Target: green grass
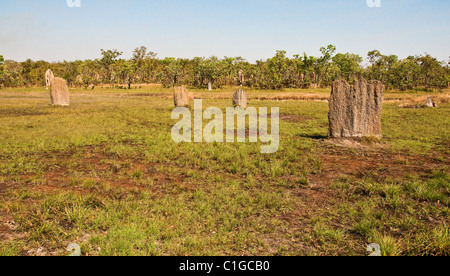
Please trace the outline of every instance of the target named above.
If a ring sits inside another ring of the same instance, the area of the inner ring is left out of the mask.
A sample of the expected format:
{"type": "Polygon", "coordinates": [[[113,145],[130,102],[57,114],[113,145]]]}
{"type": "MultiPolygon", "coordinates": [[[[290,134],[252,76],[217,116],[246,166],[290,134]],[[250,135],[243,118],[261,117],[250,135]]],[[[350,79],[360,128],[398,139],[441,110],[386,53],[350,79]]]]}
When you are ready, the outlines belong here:
{"type": "Polygon", "coordinates": [[[398,104],[385,104],[383,114],[383,120],[385,140],[390,142],[396,149],[403,150],[413,151],[418,153],[436,150],[446,155],[450,154],[449,148],[450,142],[450,124],[448,108],[448,104],[440,108],[436,109],[430,108],[418,109],[398,108],[398,104]]]}
{"type": "MultiPolygon", "coordinates": [[[[360,175],[350,172],[342,172],[340,177],[326,174],[331,164],[327,157],[335,150],[349,161],[361,150],[357,148],[344,148],[326,142],[328,103],[319,101],[249,101],[252,107],[281,107],[280,148],[276,154],[265,155],[260,153],[260,143],[229,144],[223,143],[175,144],[170,137],[171,129],[175,122],[170,119],[173,103],[170,98],[171,90],[156,87],[129,91],[116,89],[72,90],[72,106],[63,108],[49,106],[47,91],[38,88],[0,90],[0,215],[0,227],[8,221],[15,221],[15,229],[0,231],[0,255],[33,255],[34,249],[43,248],[49,255],[69,255],[64,249],[72,242],[80,243],[83,255],[365,255],[368,243],[380,243],[383,255],[449,255],[449,205],[448,146],[450,105],[446,104],[437,109],[402,109],[391,103],[385,104],[383,119],[384,139],[361,141],[373,155],[380,149],[384,154],[397,158],[388,164],[380,157],[378,166],[360,175]],[[392,165],[412,172],[411,176],[398,175],[390,171],[392,165]],[[420,165],[430,171],[413,172],[420,165]]],[[[230,91],[223,89],[203,98],[203,107],[217,106],[223,109],[230,105],[230,101],[214,95],[230,91]]],[[[249,91],[250,96],[290,93],[310,93],[310,91],[249,91]]],[[[325,95],[327,90],[315,90],[320,95],[325,95]]]]}
{"type": "Polygon", "coordinates": [[[434,172],[427,180],[407,179],[393,181],[379,182],[369,178],[359,180],[351,178],[339,180],[333,187],[340,191],[338,214],[348,221],[352,231],[367,238],[370,242],[377,243],[381,246],[383,255],[389,256],[396,255],[450,255],[450,240],[448,236],[449,216],[448,211],[450,190],[448,185],[449,181],[449,174],[441,172],[434,172]]]}

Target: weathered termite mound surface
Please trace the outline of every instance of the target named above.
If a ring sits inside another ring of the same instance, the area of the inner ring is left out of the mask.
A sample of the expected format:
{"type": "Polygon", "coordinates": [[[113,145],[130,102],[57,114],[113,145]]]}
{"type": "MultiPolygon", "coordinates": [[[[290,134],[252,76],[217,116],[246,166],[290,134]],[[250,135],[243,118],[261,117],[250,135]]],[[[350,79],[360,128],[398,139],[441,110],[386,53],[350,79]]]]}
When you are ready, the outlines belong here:
{"type": "Polygon", "coordinates": [[[175,107],[188,107],[189,105],[189,95],[185,86],[180,86],[182,87],[175,87],[174,90],[174,103],[175,107]]]}
{"type": "Polygon", "coordinates": [[[383,96],[385,89],[384,85],[378,81],[367,81],[363,79],[358,79],[354,85],[350,85],[345,81],[340,80],[333,83],[332,90],[329,102],[330,107],[329,118],[329,138],[335,138],[373,137],[382,137],[381,119],[383,96]]]}
{"type": "Polygon", "coordinates": [[[247,97],[245,93],[242,89],[240,89],[236,91],[233,96],[233,106],[237,107],[238,106],[245,109],[246,107],[247,109],[247,97]]]}
{"type": "Polygon", "coordinates": [[[45,78],[46,88],[47,90],[51,84],[51,83],[54,78],[53,72],[49,69],[48,69],[45,74],[45,78]]]}
{"type": "Polygon", "coordinates": [[[240,85],[244,85],[245,81],[245,76],[243,70],[240,70],[238,74],[240,85]]]}
{"type": "Polygon", "coordinates": [[[51,81],[50,88],[50,96],[52,105],[61,106],[66,106],[70,105],[70,96],[68,88],[67,83],[64,79],[60,78],[55,78],[51,81]]]}
{"type": "Polygon", "coordinates": [[[437,107],[437,105],[432,97],[428,97],[425,105],[426,107],[430,107],[432,108],[437,107]]]}

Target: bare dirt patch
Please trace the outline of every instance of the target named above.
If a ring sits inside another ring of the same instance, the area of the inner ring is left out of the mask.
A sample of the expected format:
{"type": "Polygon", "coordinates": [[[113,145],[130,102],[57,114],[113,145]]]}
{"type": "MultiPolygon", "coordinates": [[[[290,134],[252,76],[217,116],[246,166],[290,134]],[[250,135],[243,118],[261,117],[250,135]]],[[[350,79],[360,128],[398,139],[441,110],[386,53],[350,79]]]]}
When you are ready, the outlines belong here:
{"type": "Polygon", "coordinates": [[[17,226],[16,223],[9,214],[4,212],[0,212],[0,242],[13,240],[22,238],[25,236],[22,234],[16,233],[17,226]]]}
{"type": "MultiPolygon", "coordinates": [[[[342,177],[352,177],[356,179],[371,178],[381,182],[387,179],[404,179],[404,177],[413,175],[420,178],[427,179],[433,172],[450,163],[448,159],[441,161],[437,160],[431,155],[412,155],[405,153],[398,153],[390,151],[387,145],[381,144],[368,145],[357,141],[340,141],[323,139],[317,142],[321,144],[319,154],[321,162],[321,168],[318,172],[308,175],[308,186],[296,188],[293,194],[300,199],[298,207],[280,217],[289,225],[281,233],[288,236],[302,235],[313,235],[313,221],[319,217],[323,217],[336,207],[336,201],[339,197],[339,191],[330,187],[342,177]]],[[[327,222],[327,226],[339,230],[344,230],[354,244],[353,248],[359,248],[358,254],[365,254],[366,241],[363,236],[350,230],[350,225],[346,225],[336,218],[327,222]]],[[[315,254],[322,251],[319,247],[315,249],[310,245],[306,246],[300,241],[296,241],[294,236],[288,246],[306,251],[302,253],[315,254]]],[[[336,255],[343,252],[335,252],[336,255]]],[[[275,242],[271,239],[270,243],[275,242]]]]}
{"type": "Polygon", "coordinates": [[[4,182],[0,182],[0,195],[1,195],[7,192],[11,189],[15,187],[16,185],[9,183],[4,182]]]}
{"type": "MultiPolygon", "coordinates": [[[[109,187],[108,190],[114,189],[122,191],[124,197],[129,192],[134,192],[149,191],[155,194],[164,194],[177,186],[184,187],[186,183],[184,181],[186,177],[183,172],[183,168],[178,169],[176,174],[172,174],[156,169],[160,164],[137,158],[125,157],[119,157],[113,154],[106,153],[102,147],[86,147],[80,151],[83,153],[78,152],[76,158],[72,152],[64,152],[48,154],[43,159],[46,164],[51,164],[55,158],[59,160],[77,159],[76,165],[71,165],[71,167],[61,166],[50,166],[48,170],[42,176],[43,184],[37,185],[33,185],[28,188],[34,191],[48,193],[52,193],[58,191],[71,191],[78,194],[88,194],[92,192],[101,192],[104,186],[109,187]]],[[[105,191],[105,195],[109,194],[105,191]]]]}
{"type": "Polygon", "coordinates": [[[368,175],[377,177],[381,179],[392,178],[402,178],[409,175],[423,176],[431,174],[434,170],[438,170],[449,161],[445,162],[436,160],[432,155],[426,155],[391,152],[387,145],[381,144],[367,145],[354,140],[343,140],[339,141],[327,140],[322,142],[324,143],[321,155],[322,165],[321,171],[317,174],[310,177],[313,182],[325,184],[332,184],[332,181],[337,179],[342,175],[349,175],[358,178],[362,178],[368,175]]]}
{"type": "Polygon", "coordinates": [[[300,115],[284,114],[280,114],[279,117],[282,120],[290,122],[295,122],[311,120],[313,118],[307,117],[305,117],[300,115]]]}
{"type": "Polygon", "coordinates": [[[37,110],[34,108],[24,108],[20,109],[0,109],[0,117],[15,117],[34,116],[39,116],[46,115],[50,114],[48,112],[44,112],[37,110]]]}

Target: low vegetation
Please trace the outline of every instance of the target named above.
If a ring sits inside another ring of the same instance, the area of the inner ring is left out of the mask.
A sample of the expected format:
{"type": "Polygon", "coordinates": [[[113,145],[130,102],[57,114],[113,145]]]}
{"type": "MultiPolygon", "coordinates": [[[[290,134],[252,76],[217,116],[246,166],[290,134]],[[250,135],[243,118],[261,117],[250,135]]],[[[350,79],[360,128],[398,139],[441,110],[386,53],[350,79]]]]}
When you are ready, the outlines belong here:
{"type": "MultiPolygon", "coordinates": [[[[71,243],[81,244],[82,255],[367,255],[366,248],[369,243],[379,243],[383,255],[450,255],[449,212],[450,103],[441,95],[438,108],[400,108],[399,104],[429,95],[421,92],[387,92],[383,113],[383,138],[343,141],[327,139],[328,117],[327,90],[246,91],[250,106],[280,106],[280,149],[276,154],[264,155],[260,153],[260,145],[248,143],[175,144],[169,136],[174,122],[170,117],[173,107],[172,90],[156,86],[129,90],[98,88],[93,93],[80,89],[71,90],[71,107],[51,107],[47,91],[41,88],[0,90],[0,239],[0,255],[69,255],[65,248],[71,243]]],[[[203,106],[229,107],[234,88],[226,88],[210,94],[194,89],[194,96],[203,98],[203,106]]]]}

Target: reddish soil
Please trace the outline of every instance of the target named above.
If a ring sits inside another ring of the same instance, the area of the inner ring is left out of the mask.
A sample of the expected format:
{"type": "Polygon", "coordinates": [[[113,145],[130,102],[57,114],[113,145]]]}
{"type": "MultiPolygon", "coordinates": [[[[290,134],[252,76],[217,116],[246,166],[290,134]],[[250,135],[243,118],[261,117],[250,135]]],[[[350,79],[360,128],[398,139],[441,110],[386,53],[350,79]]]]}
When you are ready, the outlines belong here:
{"type": "MultiPolygon", "coordinates": [[[[359,179],[367,177],[380,181],[387,179],[400,179],[408,175],[426,179],[434,171],[450,165],[450,160],[440,161],[436,159],[431,155],[411,155],[404,153],[393,153],[383,145],[365,146],[355,142],[348,142],[323,140],[320,151],[321,169],[316,173],[308,176],[308,186],[295,189],[295,195],[302,199],[302,205],[288,213],[284,214],[281,219],[287,222],[289,226],[281,234],[289,236],[299,232],[307,233],[311,232],[311,219],[323,216],[335,206],[335,202],[338,197],[338,191],[330,188],[341,176],[349,176],[359,179]]],[[[291,248],[302,248],[303,252],[299,252],[300,255],[314,253],[314,248],[300,246],[293,237],[292,243],[284,241],[277,241],[291,248]]],[[[356,233],[350,231],[346,234],[353,236],[352,240],[360,244],[356,247],[365,249],[365,241],[356,233]]],[[[344,225],[339,221],[331,221],[327,225],[339,229],[348,229],[348,226],[344,225]]],[[[277,243],[275,236],[273,240],[266,240],[268,244],[277,243]]]]}
{"type": "MultiPolygon", "coordinates": [[[[350,176],[360,179],[367,176],[380,181],[390,178],[402,178],[408,175],[427,178],[434,170],[450,165],[449,157],[442,161],[434,158],[430,155],[413,155],[405,153],[394,153],[384,145],[364,145],[357,142],[344,142],[337,140],[321,140],[319,154],[321,162],[321,169],[317,172],[308,176],[308,186],[294,188],[294,194],[302,199],[301,201],[303,205],[280,217],[290,225],[281,233],[290,236],[299,231],[310,231],[310,219],[316,217],[317,213],[333,208],[333,203],[337,196],[337,191],[330,189],[331,185],[342,176],[350,176]]],[[[85,148],[82,158],[83,162],[79,162],[77,166],[69,169],[84,173],[82,177],[100,184],[107,183],[113,187],[123,189],[123,197],[129,192],[146,190],[158,195],[170,193],[175,189],[179,190],[195,190],[198,185],[194,183],[186,182],[185,168],[179,168],[176,175],[156,169],[158,164],[139,159],[126,159],[119,162],[117,157],[104,153],[95,148],[85,148]],[[154,181],[153,185],[146,186],[137,184],[132,175],[136,171],[141,172],[145,178],[150,178],[154,181]],[[98,175],[90,178],[89,171],[96,171],[98,175]]],[[[31,190],[49,193],[56,191],[69,189],[76,193],[87,194],[97,187],[90,188],[85,187],[80,183],[74,185],[70,183],[70,177],[66,168],[55,168],[49,170],[42,178],[47,182],[43,185],[29,185],[31,190]]],[[[16,236],[11,219],[7,214],[0,214],[0,240],[7,240],[16,236]]],[[[312,248],[300,246],[300,242],[293,240],[291,244],[287,241],[275,237],[265,240],[267,244],[284,244],[290,247],[303,248],[305,251],[298,254],[307,254],[313,252],[312,248]]],[[[0,195],[16,187],[13,183],[0,183],[0,195]]],[[[283,120],[304,120],[301,116],[286,115],[283,120]]],[[[56,157],[61,160],[65,158],[74,158],[70,152],[56,157]]],[[[347,228],[336,220],[335,226],[341,229],[347,228]]],[[[361,248],[364,248],[364,241],[361,240],[361,248]]],[[[55,155],[47,157],[54,160],[55,155]]],[[[24,175],[24,180],[31,177],[24,175]]],[[[354,240],[358,241],[358,236],[354,240]]]]}

